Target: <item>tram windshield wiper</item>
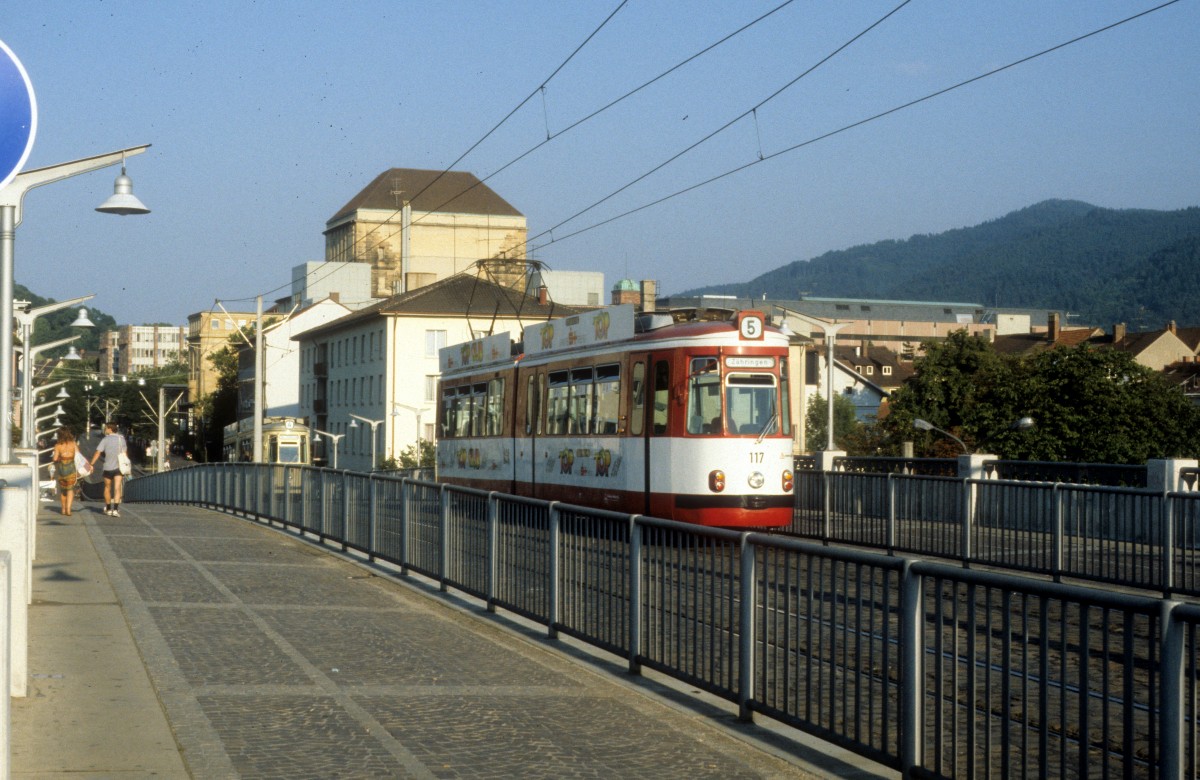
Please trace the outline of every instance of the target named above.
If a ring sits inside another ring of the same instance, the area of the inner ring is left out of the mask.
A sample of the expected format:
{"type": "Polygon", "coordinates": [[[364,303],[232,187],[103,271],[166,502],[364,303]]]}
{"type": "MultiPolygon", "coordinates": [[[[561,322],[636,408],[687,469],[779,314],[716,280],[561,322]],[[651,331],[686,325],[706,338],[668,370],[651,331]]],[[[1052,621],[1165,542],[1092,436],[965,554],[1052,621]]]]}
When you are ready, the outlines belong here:
{"type": "Polygon", "coordinates": [[[778,409],[772,411],[771,415],[758,436],[756,441],[756,445],[761,444],[764,438],[775,426],[778,415],[778,409]]]}

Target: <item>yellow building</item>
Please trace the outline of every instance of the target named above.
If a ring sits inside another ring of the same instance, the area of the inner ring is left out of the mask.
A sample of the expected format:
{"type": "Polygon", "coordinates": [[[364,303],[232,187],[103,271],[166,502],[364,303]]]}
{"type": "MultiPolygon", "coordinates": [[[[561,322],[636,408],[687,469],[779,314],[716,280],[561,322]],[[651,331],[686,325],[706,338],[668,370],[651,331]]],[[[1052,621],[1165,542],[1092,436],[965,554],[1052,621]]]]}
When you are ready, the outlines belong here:
{"type": "Polygon", "coordinates": [[[421,287],[470,269],[480,260],[495,259],[501,267],[493,269],[492,279],[521,288],[526,277],[525,258],[527,231],[525,216],[471,173],[394,168],[382,173],[326,222],[326,261],[371,263],[371,296],[383,299],[421,287]]]}
{"type": "Polygon", "coordinates": [[[216,373],[207,357],[227,345],[237,330],[255,321],[257,315],[252,312],[225,312],[218,309],[190,314],[188,318],[187,343],[187,353],[189,398],[197,401],[216,389],[216,373]]]}

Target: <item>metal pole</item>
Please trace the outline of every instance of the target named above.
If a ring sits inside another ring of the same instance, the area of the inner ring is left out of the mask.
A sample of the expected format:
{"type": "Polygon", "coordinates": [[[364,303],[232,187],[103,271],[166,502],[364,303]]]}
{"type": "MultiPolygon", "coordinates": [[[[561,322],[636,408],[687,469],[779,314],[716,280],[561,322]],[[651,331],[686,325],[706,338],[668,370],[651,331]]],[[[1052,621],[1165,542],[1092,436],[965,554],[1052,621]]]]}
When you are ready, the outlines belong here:
{"type": "Polygon", "coordinates": [[[16,221],[16,205],[0,205],[0,346],[0,400],[0,464],[13,463],[12,442],[12,395],[11,391],[13,375],[13,297],[14,245],[16,221]]]}
{"type": "Polygon", "coordinates": [[[253,462],[258,463],[263,463],[263,368],[265,364],[263,344],[263,306],[262,295],[256,297],[257,312],[254,366],[254,434],[253,462]]]}
{"type": "Polygon", "coordinates": [[[34,446],[34,438],[35,414],[33,410],[32,368],[33,358],[31,345],[32,333],[32,323],[21,320],[21,340],[23,345],[21,386],[22,392],[22,417],[21,446],[28,448],[34,446]]]}
{"type": "Polygon", "coordinates": [[[834,383],[835,360],[834,349],[836,337],[836,333],[849,323],[842,323],[838,324],[827,324],[823,326],[827,344],[827,381],[826,385],[827,415],[827,431],[826,452],[835,450],[834,435],[834,397],[833,393],[834,383]]]}
{"type": "Polygon", "coordinates": [[[158,473],[163,472],[165,443],[165,387],[160,385],[158,392],[158,417],[157,440],[157,456],[156,469],[158,473]]]}

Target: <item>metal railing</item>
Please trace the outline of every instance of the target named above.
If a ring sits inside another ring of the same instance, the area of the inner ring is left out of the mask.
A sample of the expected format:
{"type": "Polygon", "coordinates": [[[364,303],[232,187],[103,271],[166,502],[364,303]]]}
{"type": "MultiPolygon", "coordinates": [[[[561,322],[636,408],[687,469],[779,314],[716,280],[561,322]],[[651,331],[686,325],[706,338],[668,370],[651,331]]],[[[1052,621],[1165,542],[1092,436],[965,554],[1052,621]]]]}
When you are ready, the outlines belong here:
{"type": "Polygon", "coordinates": [[[390,477],[296,467],[221,464],[130,480],[127,500],[191,503],[284,524],[428,577],[481,598],[490,610],[504,608],[626,658],[632,672],[646,665],[736,703],[743,720],[761,714],[844,747],[912,777],[1193,777],[1198,769],[1197,703],[1200,699],[1200,608],[1154,597],[1125,594],[818,544],[774,535],[713,529],[390,477]]]}
{"type": "Polygon", "coordinates": [[[796,511],[787,533],[828,543],[848,544],[1012,569],[1061,579],[1073,578],[1152,590],[1167,595],[1200,596],[1200,491],[1168,492],[1109,486],[923,476],[893,472],[885,473],[797,471],[796,476],[796,511]]]}

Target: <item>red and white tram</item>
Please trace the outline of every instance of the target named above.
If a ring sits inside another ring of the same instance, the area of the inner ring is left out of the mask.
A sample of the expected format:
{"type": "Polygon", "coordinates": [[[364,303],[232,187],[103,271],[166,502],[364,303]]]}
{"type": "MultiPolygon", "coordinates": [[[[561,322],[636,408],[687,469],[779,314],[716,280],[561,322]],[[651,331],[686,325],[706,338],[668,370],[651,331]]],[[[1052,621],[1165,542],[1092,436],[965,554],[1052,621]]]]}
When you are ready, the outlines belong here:
{"type": "Polygon", "coordinates": [[[717,321],[700,321],[666,313],[637,314],[632,305],[621,305],[525,327],[523,345],[515,346],[507,332],[442,349],[437,456],[438,478],[448,483],[721,527],[776,527],[790,524],[793,511],[793,464],[787,386],[787,337],[766,323],[762,313],[748,311],[717,321]]]}

